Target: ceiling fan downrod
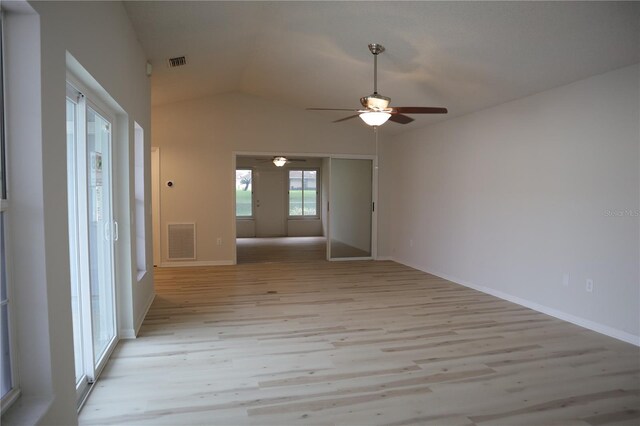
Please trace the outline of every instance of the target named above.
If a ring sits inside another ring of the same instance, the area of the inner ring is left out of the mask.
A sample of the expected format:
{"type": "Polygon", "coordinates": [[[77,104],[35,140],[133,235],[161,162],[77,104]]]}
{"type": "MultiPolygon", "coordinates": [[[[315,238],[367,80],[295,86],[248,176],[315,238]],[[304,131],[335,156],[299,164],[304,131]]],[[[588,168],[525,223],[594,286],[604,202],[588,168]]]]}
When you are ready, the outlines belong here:
{"type": "Polygon", "coordinates": [[[378,94],[377,89],[377,56],[381,53],[385,51],[385,49],[383,45],[375,43],[373,43],[368,45],[369,49],[374,56],[374,94],[378,94]]]}

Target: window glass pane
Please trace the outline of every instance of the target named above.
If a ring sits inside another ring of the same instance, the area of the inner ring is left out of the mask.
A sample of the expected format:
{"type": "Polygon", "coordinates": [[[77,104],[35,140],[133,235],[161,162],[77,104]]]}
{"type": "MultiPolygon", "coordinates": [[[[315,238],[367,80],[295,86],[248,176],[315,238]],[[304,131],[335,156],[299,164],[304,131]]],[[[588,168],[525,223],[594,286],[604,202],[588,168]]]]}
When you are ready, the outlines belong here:
{"type": "MultiPolygon", "coordinates": [[[[2,40],[0,37],[0,116],[0,199],[6,199],[6,178],[5,155],[5,120],[4,113],[5,109],[4,86],[4,74],[3,64],[4,60],[3,57],[4,53],[2,49],[2,40]]],[[[0,36],[2,36],[2,19],[0,19],[0,36]]]]}
{"type": "Polygon", "coordinates": [[[71,294],[72,319],[74,347],[75,371],[76,384],[83,379],[84,373],[82,337],[81,327],[82,323],[81,311],[80,282],[78,275],[79,266],[78,265],[77,242],[78,238],[77,229],[78,229],[77,218],[76,164],[77,112],[77,104],[67,98],[66,103],[67,156],[67,160],[68,168],[67,172],[69,224],[70,254],[71,294]]]}
{"type": "Polygon", "coordinates": [[[87,155],[86,160],[89,165],[87,174],[89,222],[89,238],[91,310],[94,352],[95,356],[94,362],[98,363],[106,351],[115,334],[114,300],[112,276],[112,242],[107,236],[111,235],[111,172],[110,123],[91,108],[87,108],[87,155]]]}
{"type": "Polygon", "coordinates": [[[317,191],[317,171],[304,171],[304,197],[303,195],[304,203],[304,207],[303,214],[306,215],[315,216],[317,213],[316,209],[317,191]]]}
{"type": "Polygon", "coordinates": [[[8,308],[8,304],[3,304],[0,308],[0,334],[1,332],[0,341],[0,355],[1,359],[0,366],[1,370],[0,371],[0,389],[1,397],[3,397],[12,389],[11,370],[10,350],[9,339],[8,308]]]}
{"type": "Polygon", "coordinates": [[[297,170],[289,170],[289,216],[298,216],[303,214],[303,200],[302,171],[297,170]]]}
{"type": "Polygon", "coordinates": [[[4,222],[5,214],[6,213],[2,212],[0,214],[0,301],[3,302],[7,300],[7,287],[6,264],[5,239],[4,222]]]}
{"type": "Polygon", "coordinates": [[[252,170],[248,169],[238,169],[236,172],[236,215],[240,217],[252,217],[252,170]]]}
{"type": "Polygon", "coordinates": [[[134,177],[135,199],[136,252],[136,262],[138,274],[146,271],[146,251],[145,228],[145,219],[146,215],[145,210],[146,200],[145,202],[144,179],[145,170],[144,167],[144,129],[136,122],[134,122],[135,135],[134,138],[134,158],[135,170],[134,177]]]}
{"type": "Polygon", "coordinates": [[[8,307],[7,296],[6,254],[5,252],[4,213],[0,213],[0,279],[2,292],[0,308],[0,391],[0,398],[5,396],[12,388],[11,365],[9,337],[8,307]]]}

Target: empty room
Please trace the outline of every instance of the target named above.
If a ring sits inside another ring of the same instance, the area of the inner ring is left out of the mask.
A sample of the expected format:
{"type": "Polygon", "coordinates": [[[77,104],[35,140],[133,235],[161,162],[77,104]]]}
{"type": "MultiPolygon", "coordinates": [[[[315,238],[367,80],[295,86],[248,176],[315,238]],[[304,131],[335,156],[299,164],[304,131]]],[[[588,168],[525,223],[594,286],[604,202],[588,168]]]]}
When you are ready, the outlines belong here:
{"type": "Polygon", "coordinates": [[[640,421],[640,2],[330,1],[13,1],[1,2],[0,347],[1,424],[14,425],[637,425],[640,421]]]}

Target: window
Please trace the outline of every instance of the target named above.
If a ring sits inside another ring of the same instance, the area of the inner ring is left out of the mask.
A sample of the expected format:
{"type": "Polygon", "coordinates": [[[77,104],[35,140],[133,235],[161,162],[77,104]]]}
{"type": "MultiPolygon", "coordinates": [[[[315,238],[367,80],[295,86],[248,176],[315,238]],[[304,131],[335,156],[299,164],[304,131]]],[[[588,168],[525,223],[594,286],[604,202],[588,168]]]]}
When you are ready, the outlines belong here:
{"type": "Polygon", "coordinates": [[[318,209],[317,211],[319,193],[317,184],[319,171],[317,170],[289,170],[288,186],[289,208],[289,216],[300,217],[318,217],[318,209]]]}
{"type": "Polygon", "coordinates": [[[146,271],[146,252],[145,229],[145,219],[146,213],[145,205],[144,176],[145,172],[144,163],[144,129],[136,122],[134,122],[134,153],[135,173],[134,177],[135,197],[135,218],[136,240],[136,253],[137,275],[138,281],[142,278],[146,271]]]}
{"type": "Polygon", "coordinates": [[[236,169],[236,216],[239,218],[248,218],[253,217],[253,196],[252,198],[253,190],[252,186],[253,178],[253,173],[251,169],[236,169]]]}
{"type": "Polygon", "coordinates": [[[6,187],[5,138],[5,122],[4,61],[2,26],[3,15],[0,10],[0,101],[3,109],[0,115],[0,391],[1,411],[5,411],[8,407],[19,395],[19,390],[15,374],[16,368],[13,350],[14,346],[12,329],[13,307],[11,296],[10,277],[8,272],[9,248],[7,234],[7,227],[9,204],[6,187]]]}

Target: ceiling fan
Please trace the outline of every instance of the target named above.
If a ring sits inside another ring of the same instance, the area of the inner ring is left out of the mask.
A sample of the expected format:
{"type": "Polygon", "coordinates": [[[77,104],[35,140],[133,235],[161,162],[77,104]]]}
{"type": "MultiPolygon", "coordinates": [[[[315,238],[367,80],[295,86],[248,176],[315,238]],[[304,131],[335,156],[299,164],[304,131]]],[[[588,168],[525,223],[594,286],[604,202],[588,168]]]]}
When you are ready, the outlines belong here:
{"type": "Polygon", "coordinates": [[[274,165],[278,167],[282,167],[286,164],[296,162],[306,162],[306,160],[304,159],[290,159],[286,157],[282,156],[275,156],[271,159],[266,159],[260,158],[255,160],[257,160],[265,162],[273,162],[274,165]]]}
{"type": "Polygon", "coordinates": [[[374,91],[371,95],[360,98],[362,108],[358,109],[326,108],[307,108],[307,110],[348,111],[353,111],[358,113],[333,121],[340,122],[354,118],[359,117],[367,124],[371,126],[379,126],[383,124],[388,120],[401,124],[406,124],[415,120],[404,114],[446,114],[448,110],[442,107],[389,107],[390,98],[385,96],[380,95],[377,91],[377,56],[386,50],[381,44],[372,43],[368,45],[370,51],[374,56],[374,91]]]}

